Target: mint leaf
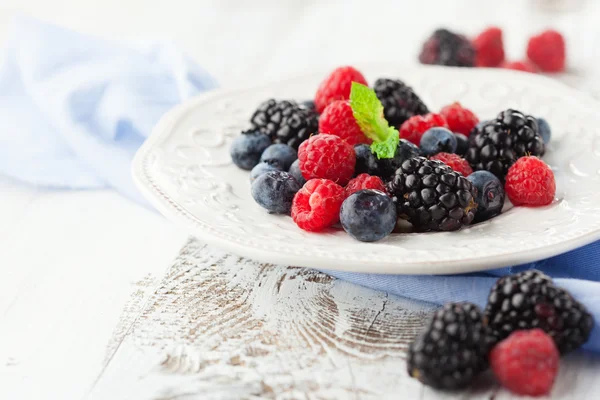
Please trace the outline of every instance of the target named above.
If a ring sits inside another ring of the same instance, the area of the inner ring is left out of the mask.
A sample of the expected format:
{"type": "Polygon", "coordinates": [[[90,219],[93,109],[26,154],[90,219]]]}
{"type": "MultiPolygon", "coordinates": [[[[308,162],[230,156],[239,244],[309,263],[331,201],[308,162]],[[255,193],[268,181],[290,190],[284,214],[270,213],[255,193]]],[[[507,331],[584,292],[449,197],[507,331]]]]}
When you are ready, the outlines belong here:
{"type": "Polygon", "coordinates": [[[394,128],[389,126],[383,115],[383,106],[372,89],[359,83],[352,82],[350,97],[350,103],[355,120],[365,135],[374,141],[371,147],[372,152],[376,154],[379,159],[386,158],[392,158],[395,154],[399,139],[398,131],[394,128]]]}

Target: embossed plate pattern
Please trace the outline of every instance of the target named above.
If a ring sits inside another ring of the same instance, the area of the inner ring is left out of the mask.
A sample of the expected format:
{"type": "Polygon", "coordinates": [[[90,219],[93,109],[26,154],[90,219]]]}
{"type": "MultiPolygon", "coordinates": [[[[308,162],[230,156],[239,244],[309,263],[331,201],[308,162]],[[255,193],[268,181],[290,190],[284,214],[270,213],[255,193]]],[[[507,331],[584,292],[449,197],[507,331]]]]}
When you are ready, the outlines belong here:
{"type": "Polygon", "coordinates": [[[512,208],[492,220],[453,233],[394,234],[378,243],[359,243],[338,229],[318,234],[301,231],[288,216],[269,215],[251,200],[248,172],[237,169],[230,161],[228,151],[231,140],[245,127],[252,112],[260,102],[268,98],[309,99],[327,71],[251,89],[217,90],[180,105],[165,115],[136,156],[133,165],[133,176],[143,194],[168,218],[201,239],[237,254],[265,262],[350,271],[403,274],[443,274],[482,270],[537,260],[567,251],[600,238],[600,131],[600,103],[559,83],[543,77],[505,70],[465,69],[413,66],[370,66],[362,67],[370,83],[378,77],[399,77],[412,85],[433,111],[457,99],[484,118],[492,118],[500,110],[511,107],[548,119],[553,127],[553,140],[544,158],[554,169],[557,181],[557,199],[552,205],[541,208],[512,208]]]}

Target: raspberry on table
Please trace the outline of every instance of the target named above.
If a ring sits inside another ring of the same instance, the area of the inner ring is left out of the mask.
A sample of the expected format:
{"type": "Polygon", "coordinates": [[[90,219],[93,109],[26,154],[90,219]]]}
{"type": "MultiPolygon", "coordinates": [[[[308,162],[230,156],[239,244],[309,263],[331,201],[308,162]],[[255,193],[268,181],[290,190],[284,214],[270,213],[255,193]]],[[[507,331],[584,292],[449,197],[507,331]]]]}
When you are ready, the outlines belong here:
{"type": "Polygon", "coordinates": [[[380,191],[386,193],[386,189],[384,184],[380,177],[376,176],[372,176],[366,173],[363,173],[349,181],[345,188],[345,198],[358,191],[367,189],[371,189],[380,191]]]}
{"type": "Polygon", "coordinates": [[[544,72],[561,72],[565,70],[566,52],[565,40],[560,32],[553,30],[546,30],[538,35],[531,37],[528,42],[527,53],[528,58],[544,72]]]}
{"type": "Polygon", "coordinates": [[[357,144],[364,143],[370,144],[373,141],[365,136],[355,119],[349,101],[345,100],[337,100],[330,103],[324,110],[319,119],[319,132],[338,136],[353,146],[357,144]]]}
{"type": "Polygon", "coordinates": [[[333,181],[325,179],[311,179],[297,192],[293,200],[291,211],[291,215],[293,220],[301,229],[314,232],[322,230],[333,225],[339,221],[340,209],[345,197],[344,189],[333,181]]]}
{"type": "Polygon", "coordinates": [[[311,137],[300,146],[298,156],[299,162],[299,166],[303,176],[308,180],[316,178],[327,179],[331,180],[341,185],[346,185],[353,175],[356,161],[356,155],[353,147],[338,136],[327,134],[319,134],[311,137]]]}
{"type": "Polygon", "coordinates": [[[407,366],[408,374],[426,385],[439,389],[459,389],[467,386],[473,381],[475,377],[487,368],[487,358],[489,347],[489,342],[487,333],[480,309],[475,304],[466,303],[449,303],[436,312],[425,327],[423,332],[409,345],[407,357],[407,366]]]}
{"type": "Polygon", "coordinates": [[[533,73],[537,73],[537,69],[535,65],[525,61],[514,61],[512,62],[507,62],[502,64],[501,67],[505,69],[509,69],[533,73]]]}
{"type": "Polygon", "coordinates": [[[469,163],[464,159],[456,154],[442,152],[437,154],[430,157],[431,160],[437,160],[441,161],[452,168],[455,171],[460,173],[466,177],[470,175],[473,171],[469,163]]]}
{"type": "Polygon", "coordinates": [[[498,67],[504,60],[505,54],[503,44],[503,37],[502,30],[497,27],[489,27],[478,35],[473,41],[473,45],[476,51],[476,59],[475,63],[477,67],[498,67]]]}
{"type": "Polygon", "coordinates": [[[479,122],[478,117],[470,110],[462,106],[458,101],[454,103],[446,106],[441,109],[440,113],[446,120],[448,128],[453,132],[462,134],[468,137],[473,129],[479,122]]]}
{"type": "Polygon", "coordinates": [[[556,191],[556,185],[554,175],[550,167],[540,159],[534,156],[520,157],[509,169],[506,178],[505,187],[506,193],[511,202],[516,206],[522,205],[527,206],[544,206],[550,204],[554,199],[556,191]]]}
{"type": "Polygon", "coordinates": [[[402,81],[384,78],[376,79],[373,89],[384,108],[384,117],[391,126],[399,127],[405,121],[409,118],[415,115],[424,115],[430,112],[428,108],[412,89],[402,81]]]}
{"type": "Polygon", "coordinates": [[[402,124],[399,130],[400,138],[405,139],[419,146],[422,135],[429,129],[435,127],[440,127],[449,128],[446,119],[440,114],[431,113],[424,116],[418,115],[411,117],[402,124]]]}
{"type": "Polygon", "coordinates": [[[533,329],[514,332],[507,338],[493,348],[489,356],[490,366],[499,382],[506,388],[519,395],[536,396],[542,396],[550,393],[559,369],[559,353],[553,340],[542,329],[533,329]]]}
{"type": "Polygon", "coordinates": [[[491,289],[486,308],[484,313],[491,333],[497,340],[501,340],[518,330],[540,328],[550,335],[554,341],[559,351],[563,354],[576,349],[583,345],[588,339],[594,326],[594,319],[584,306],[576,300],[565,290],[556,286],[549,277],[537,270],[528,270],[517,274],[505,276],[499,279],[491,289]]]}
{"type": "Polygon", "coordinates": [[[450,66],[471,67],[475,65],[475,50],[469,40],[465,37],[454,33],[446,29],[437,29],[423,45],[421,52],[419,56],[419,61],[424,64],[433,64],[450,66]]]}
{"type": "Polygon", "coordinates": [[[330,103],[336,100],[348,100],[350,95],[351,86],[352,82],[362,83],[360,84],[368,85],[366,80],[360,71],[350,66],[343,66],[345,67],[340,67],[331,72],[320,85],[316,93],[314,101],[317,113],[321,114],[330,103]]]}

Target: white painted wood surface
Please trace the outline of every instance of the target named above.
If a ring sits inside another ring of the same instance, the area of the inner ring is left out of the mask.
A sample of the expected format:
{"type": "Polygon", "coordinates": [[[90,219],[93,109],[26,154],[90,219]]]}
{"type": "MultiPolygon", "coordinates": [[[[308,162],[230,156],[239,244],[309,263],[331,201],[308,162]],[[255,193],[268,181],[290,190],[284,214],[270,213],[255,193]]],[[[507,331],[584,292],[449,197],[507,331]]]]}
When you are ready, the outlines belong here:
{"type": "MultiPolygon", "coordinates": [[[[229,399],[244,398],[319,399],[348,398],[449,399],[453,398],[508,399],[512,396],[491,386],[451,395],[434,392],[407,378],[403,359],[406,343],[425,317],[426,306],[331,279],[320,273],[280,266],[260,265],[189,242],[178,256],[187,236],[156,215],[108,191],[72,193],[39,190],[0,177],[0,399],[229,399]]],[[[514,59],[522,54],[526,35],[550,24],[569,31],[574,39],[590,31],[597,20],[593,10],[569,19],[535,13],[527,1],[481,2],[476,0],[404,2],[374,2],[266,0],[245,1],[157,0],[11,0],[0,2],[0,44],[10,17],[20,11],[86,32],[116,39],[143,37],[169,38],[185,49],[227,86],[272,80],[328,65],[364,61],[411,62],[417,52],[414,44],[440,23],[472,34],[490,22],[506,27],[509,52],[514,59]]],[[[600,388],[594,379],[600,371],[598,358],[576,354],[566,360],[552,397],[562,399],[596,398],[600,388]]],[[[598,76],[585,68],[593,59],[598,41],[588,40],[570,43],[572,65],[577,73],[568,77],[571,83],[593,91],[586,83],[598,76]]],[[[587,1],[597,11],[599,3],[587,1]]]]}

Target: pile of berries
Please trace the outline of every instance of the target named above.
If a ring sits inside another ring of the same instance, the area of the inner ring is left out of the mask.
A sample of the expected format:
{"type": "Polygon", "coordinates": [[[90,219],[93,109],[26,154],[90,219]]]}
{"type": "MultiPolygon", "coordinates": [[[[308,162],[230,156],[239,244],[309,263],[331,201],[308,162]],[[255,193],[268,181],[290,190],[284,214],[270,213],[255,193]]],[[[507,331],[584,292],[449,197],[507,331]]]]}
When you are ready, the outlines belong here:
{"type": "Polygon", "coordinates": [[[447,304],[435,313],[420,335],[411,343],[408,350],[407,367],[409,375],[430,386],[440,389],[458,389],[469,385],[480,374],[490,367],[497,379],[504,387],[517,394],[533,396],[547,395],[551,390],[558,371],[560,356],[578,348],[587,341],[594,326],[593,317],[584,306],[563,289],[556,286],[549,277],[536,270],[529,270],[521,273],[500,278],[492,288],[485,308],[482,312],[477,305],[465,302],[447,304]]]}
{"type": "Polygon", "coordinates": [[[270,99],[261,104],[250,119],[251,126],[232,142],[231,159],[239,167],[250,171],[251,193],[255,201],[269,212],[289,215],[301,229],[316,232],[340,225],[348,234],[360,241],[377,241],[400,229],[408,220],[414,231],[453,231],[471,223],[484,221],[501,213],[507,196],[514,206],[545,206],[553,201],[556,189],[552,170],[540,159],[550,138],[550,127],[546,121],[511,109],[502,111],[494,119],[482,121],[470,110],[457,102],[444,107],[437,113],[432,112],[410,86],[399,80],[383,78],[376,81],[372,89],[367,86],[365,77],[353,67],[342,67],[333,71],[320,85],[313,101],[303,102],[270,99]]]}
{"type": "Polygon", "coordinates": [[[527,45],[526,59],[522,61],[506,61],[505,55],[502,30],[497,27],[489,27],[471,40],[462,35],[450,31],[446,29],[437,29],[424,43],[419,57],[420,63],[450,66],[469,67],[498,67],[535,73],[539,71],[550,73],[561,72],[565,70],[566,56],[566,47],[564,38],[561,33],[554,30],[547,30],[530,38],[527,45]]]}

